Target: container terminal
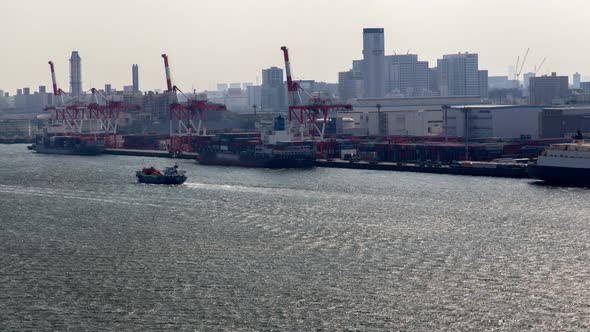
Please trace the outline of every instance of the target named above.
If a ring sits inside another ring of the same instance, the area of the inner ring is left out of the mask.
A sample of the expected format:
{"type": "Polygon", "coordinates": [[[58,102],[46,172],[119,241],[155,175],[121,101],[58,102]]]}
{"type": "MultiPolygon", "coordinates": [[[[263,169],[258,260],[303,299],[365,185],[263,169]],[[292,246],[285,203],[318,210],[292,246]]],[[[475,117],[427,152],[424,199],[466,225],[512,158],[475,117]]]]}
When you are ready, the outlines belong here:
{"type": "Polygon", "coordinates": [[[273,118],[271,126],[257,128],[255,117],[253,130],[229,128],[208,130],[206,124],[207,115],[226,113],[228,108],[224,104],[211,102],[204,96],[186,94],[172,82],[169,56],[162,53],[168,100],[168,133],[124,134],[117,133],[120,116],[123,112],[141,111],[141,106],[125,103],[120,99],[105,96],[94,88],[90,90],[91,98],[87,101],[70,96],[57,86],[54,63],[49,60],[55,104],[45,109],[52,114],[52,122],[35,139],[31,149],[41,153],[84,154],[110,154],[193,159],[202,164],[270,168],[309,167],[313,166],[472,175],[497,176],[519,178],[527,177],[526,165],[528,160],[534,160],[549,144],[569,142],[567,139],[534,139],[526,137],[515,139],[484,138],[470,139],[449,136],[445,131],[445,136],[379,135],[338,134],[333,130],[336,120],[334,113],[352,111],[352,105],[335,103],[308,92],[301,84],[293,80],[288,49],[281,47],[285,67],[288,103],[288,113],[273,118]]]}

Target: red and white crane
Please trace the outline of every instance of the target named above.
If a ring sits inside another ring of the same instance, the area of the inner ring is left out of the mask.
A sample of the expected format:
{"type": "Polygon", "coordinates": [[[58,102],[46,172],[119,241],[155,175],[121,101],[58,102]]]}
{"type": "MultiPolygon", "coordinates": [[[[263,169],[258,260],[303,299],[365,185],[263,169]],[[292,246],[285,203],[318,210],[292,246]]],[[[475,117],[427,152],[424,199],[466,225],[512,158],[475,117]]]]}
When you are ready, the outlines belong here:
{"type": "Polygon", "coordinates": [[[95,127],[91,129],[90,135],[97,135],[105,138],[105,146],[110,147],[117,147],[117,132],[119,119],[121,111],[136,111],[141,110],[141,106],[125,104],[122,100],[109,99],[101,93],[96,88],[91,88],[91,101],[86,108],[86,119],[95,122],[95,127]],[[102,101],[98,100],[100,96],[102,101]]]}
{"type": "Polygon", "coordinates": [[[48,61],[50,67],[52,82],[54,104],[45,108],[45,110],[54,112],[54,121],[62,126],[61,130],[60,128],[50,127],[54,130],[58,130],[61,134],[70,133],[81,133],[83,122],[85,118],[85,106],[80,104],[75,98],[71,98],[65,91],[58,87],[56,78],[54,62],[48,61]],[[64,100],[63,95],[68,96],[68,100],[64,100]]]}
{"type": "Polygon", "coordinates": [[[332,104],[313,96],[303,89],[298,83],[293,80],[288,50],[288,48],[282,45],[281,49],[283,52],[287,82],[288,97],[289,103],[288,109],[289,113],[288,118],[289,127],[292,132],[293,128],[293,120],[298,121],[300,138],[303,139],[306,130],[312,135],[314,130],[319,136],[320,140],[324,139],[325,128],[330,111],[340,109],[352,109],[352,105],[348,104],[332,104]],[[304,93],[309,97],[310,103],[306,104],[301,104],[300,92],[304,93]],[[320,129],[317,124],[318,118],[324,119],[320,129]]]}
{"type": "Polygon", "coordinates": [[[183,93],[177,86],[173,85],[170,72],[169,60],[167,54],[161,54],[164,60],[167,88],[167,93],[173,96],[173,101],[169,106],[170,152],[175,153],[189,152],[192,151],[192,142],[191,137],[205,135],[207,130],[204,126],[204,115],[207,110],[226,110],[226,106],[222,104],[211,103],[206,100],[200,100],[196,98],[191,98],[183,93]],[[179,104],[176,92],[180,92],[188,101],[184,104],[179,104]],[[195,122],[198,114],[198,121],[195,126],[195,122]]]}

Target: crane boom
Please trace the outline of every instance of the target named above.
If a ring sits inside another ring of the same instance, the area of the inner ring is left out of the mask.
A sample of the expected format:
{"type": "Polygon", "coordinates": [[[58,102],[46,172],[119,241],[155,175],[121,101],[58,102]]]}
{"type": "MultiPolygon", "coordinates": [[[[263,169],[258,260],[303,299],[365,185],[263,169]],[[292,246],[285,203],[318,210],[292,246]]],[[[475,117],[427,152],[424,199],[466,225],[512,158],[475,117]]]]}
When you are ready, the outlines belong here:
{"type": "Polygon", "coordinates": [[[283,52],[285,65],[285,69],[287,81],[288,94],[289,104],[290,106],[294,105],[295,101],[295,94],[297,91],[297,84],[293,82],[289,57],[288,49],[286,46],[282,46],[281,49],[283,52]]]}
{"type": "Polygon", "coordinates": [[[519,76],[521,74],[527,59],[530,49],[531,48],[527,48],[527,49],[523,58],[523,60],[521,64],[520,68],[517,69],[518,72],[517,72],[519,76]]]}
{"type": "Polygon", "coordinates": [[[545,62],[547,58],[545,57],[538,66],[535,67],[535,76],[538,73],[545,62]]]}
{"type": "Polygon", "coordinates": [[[50,65],[51,75],[52,80],[53,92],[54,96],[57,96],[59,93],[59,91],[57,87],[56,78],[55,74],[54,65],[52,61],[49,61],[48,64],[50,65]]]}
{"type": "Polygon", "coordinates": [[[172,92],[173,90],[173,88],[171,78],[169,65],[168,58],[169,57],[165,54],[160,55],[162,56],[164,60],[165,70],[166,77],[167,89],[168,92],[172,92]]]}

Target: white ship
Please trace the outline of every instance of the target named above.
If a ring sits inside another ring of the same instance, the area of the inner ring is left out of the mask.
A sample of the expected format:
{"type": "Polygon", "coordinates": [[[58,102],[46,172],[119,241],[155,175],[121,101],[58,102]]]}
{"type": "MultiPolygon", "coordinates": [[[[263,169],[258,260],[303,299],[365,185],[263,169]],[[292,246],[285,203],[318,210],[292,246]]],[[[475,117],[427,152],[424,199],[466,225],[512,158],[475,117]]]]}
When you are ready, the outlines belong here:
{"type": "Polygon", "coordinates": [[[536,163],[529,164],[528,171],[530,177],[543,180],[549,183],[576,186],[581,186],[590,187],[590,144],[584,142],[582,134],[578,131],[573,143],[554,144],[545,149],[539,157],[536,163]]]}

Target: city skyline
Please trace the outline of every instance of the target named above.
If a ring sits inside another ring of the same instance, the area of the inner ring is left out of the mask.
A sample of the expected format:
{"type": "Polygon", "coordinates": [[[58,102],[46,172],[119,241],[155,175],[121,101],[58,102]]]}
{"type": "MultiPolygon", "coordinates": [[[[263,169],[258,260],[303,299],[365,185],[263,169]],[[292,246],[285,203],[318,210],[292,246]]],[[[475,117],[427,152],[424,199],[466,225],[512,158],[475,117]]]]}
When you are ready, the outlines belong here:
{"type": "Polygon", "coordinates": [[[286,1],[205,2],[200,4],[181,0],[177,6],[167,6],[156,1],[119,3],[109,0],[96,4],[82,4],[68,0],[58,0],[51,3],[39,3],[33,12],[25,4],[12,3],[5,6],[3,12],[11,14],[0,20],[0,27],[7,31],[19,31],[19,39],[10,34],[5,42],[11,52],[2,52],[0,64],[0,89],[14,93],[18,88],[51,85],[47,60],[55,61],[57,78],[61,88],[67,90],[69,81],[68,60],[72,50],[78,50],[83,60],[84,90],[109,84],[117,88],[131,84],[130,65],[137,63],[141,68],[141,86],[146,90],[163,89],[165,82],[160,53],[169,53],[174,82],[185,89],[212,90],[218,83],[255,82],[262,69],[282,65],[280,46],[285,45],[291,48],[295,78],[334,82],[338,81],[338,72],[349,69],[352,60],[362,58],[362,29],[368,27],[385,28],[385,54],[405,54],[408,50],[433,66],[442,55],[462,52],[479,53],[481,68],[488,69],[490,76],[507,75],[508,69],[529,46],[531,50],[524,72],[530,71],[546,56],[546,62],[540,74],[557,73],[570,76],[576,71],[585,75],[590,72],[583,56],[589,49],[575,34],[559,34],[560,28],[570,31],[582,31],[582,14],[590,5],[580,1],[571,1],[554,9],[551,1],[485,1],[474,4],[460,0],[440,2],[426,1],[415,3],[404,1],[342,1],[337,4],[302,1],[285,14],[286,1]],[[108,17],[112,24],[103,24],[104,20],[88,20],[88,17],[108,17]],[[552,19],[561,15],[571,18],[567,23],[552,19]],[[245,9],[250,9],[247,18],[241,15],[245,9]],[[200,20],[190,20],[192,14],[199,16],[200,20]],[[83,27],[71,32],[71,25],[83,27]],[[69,14],[67,21],[58,18],[69,14]],[[359,15],[359,9],[363,9],[366,15],[359,15]],[[306,25],[298,24],[304,18],[306,25]]]}

